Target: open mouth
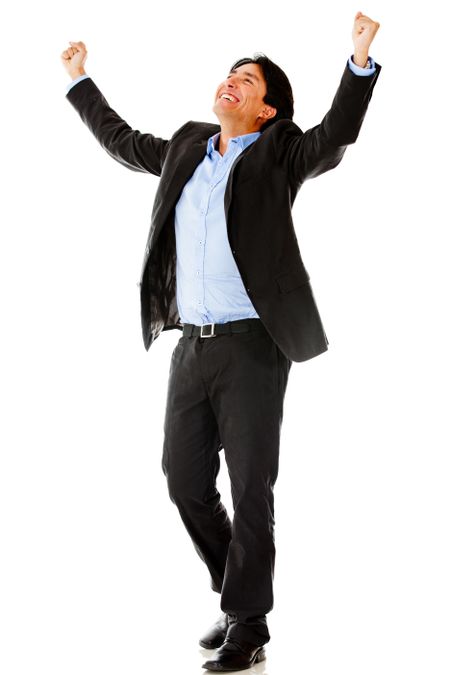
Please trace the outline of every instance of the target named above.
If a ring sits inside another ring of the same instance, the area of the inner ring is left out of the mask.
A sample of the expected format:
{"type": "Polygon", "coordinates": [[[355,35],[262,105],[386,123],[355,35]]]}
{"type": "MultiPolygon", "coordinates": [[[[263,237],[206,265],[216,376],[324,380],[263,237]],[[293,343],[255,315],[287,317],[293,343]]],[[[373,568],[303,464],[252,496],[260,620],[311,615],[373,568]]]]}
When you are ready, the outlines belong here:
{"type": "Polygon", "coordinates": [[[221,94],[219,98],[222,99],[227,100],[234,103],[239,102],[239,99],[232,94],[226,92],[222,94],[221,94]]]}

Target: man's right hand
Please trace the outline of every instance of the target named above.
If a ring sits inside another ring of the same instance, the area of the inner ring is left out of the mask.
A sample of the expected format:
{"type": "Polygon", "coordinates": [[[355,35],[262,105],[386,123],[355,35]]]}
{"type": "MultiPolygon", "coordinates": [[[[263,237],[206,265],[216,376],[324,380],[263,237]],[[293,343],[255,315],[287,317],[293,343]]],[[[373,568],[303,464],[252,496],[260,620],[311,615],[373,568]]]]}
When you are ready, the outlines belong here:
{"type": "Polygon", "coordinates": [[[74,42],[69,41],[70,47],[62,52],[61,57],[62,62],[66,70],[73,80],[81,75],[85,75],[84,64],[87,57],[87,50],[85,45],[82,41],[74,42]]]}

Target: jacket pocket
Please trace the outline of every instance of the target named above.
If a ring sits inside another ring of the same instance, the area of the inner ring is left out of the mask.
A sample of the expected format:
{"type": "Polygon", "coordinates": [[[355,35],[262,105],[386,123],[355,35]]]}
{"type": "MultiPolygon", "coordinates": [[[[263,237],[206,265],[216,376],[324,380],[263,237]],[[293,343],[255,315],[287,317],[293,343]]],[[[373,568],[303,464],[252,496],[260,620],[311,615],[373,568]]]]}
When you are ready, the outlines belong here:
{"type": "Polygon", "coordinates": [[[309,282],[310,277],[307,271],[304,267],[301,267],[294,271],[286,272],[276,277],[276,281],[278,286],[279,292],[283,293],[287,293],[304,284],[309,282]]]}

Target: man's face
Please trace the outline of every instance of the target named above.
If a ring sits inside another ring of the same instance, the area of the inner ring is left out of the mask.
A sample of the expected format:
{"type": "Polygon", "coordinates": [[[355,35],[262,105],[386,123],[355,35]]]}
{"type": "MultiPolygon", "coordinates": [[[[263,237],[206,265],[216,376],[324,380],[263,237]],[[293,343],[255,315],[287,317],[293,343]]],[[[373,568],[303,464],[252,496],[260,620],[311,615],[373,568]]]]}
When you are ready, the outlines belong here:
{"type": "Polygon", "coordinates": [[[267,89],[260,64],[246,63],[231,71],[227,78],[220,84],[216,91],[213,109],[220,122],[231,123],[240,126],[244,129],[255,130],[272,117],[276,115],[276,109],[263,102],[266,93],[267,89]]]}

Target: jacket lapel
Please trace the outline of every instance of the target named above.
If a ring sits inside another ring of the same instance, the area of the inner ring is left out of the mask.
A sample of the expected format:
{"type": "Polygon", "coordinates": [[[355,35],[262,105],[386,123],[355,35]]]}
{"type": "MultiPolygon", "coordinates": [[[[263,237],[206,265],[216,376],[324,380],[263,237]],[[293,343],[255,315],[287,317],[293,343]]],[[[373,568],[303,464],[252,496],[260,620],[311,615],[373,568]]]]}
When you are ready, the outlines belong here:
{"type": "Polygon", "coordinates": [[[232,197],[233,177],[234,172],[238,164],[249,151],[253,149],[255,144],[260,140],[258,138],[256,141],[245,148],[238,156],[233,163],[230,170],[225,191],[224,200],[224,205],[226,222],[228,223],[228,213],[230,206],[232,197]]]}
{"type": "MultiPolygon", "coordinates": [[[[184,187],[193,174],[199,164],[205,157],[208,139],[211,135],[221,129],[218,126],[215,132],[211,127],[206,130],[204,137],[193,142],[188,152],[184,151],[179,160],[171,169],[170,175],[161,180],[154,204],[152,219],[153,227],[151,227],[142,268],[141,279],[145,268],[152,245],[157,239],[163,227],[172,217],[174,209],[184,187]]],[[[256,141],[241,152],[232,164],[228,178],[224,197],[225,215],[228,229],[228,213],[231,201],[233,176],[235,169],[238,164],[247,153],[259,141],[256,141]]]]}
{"type": "Polygon", "coordinates": [[[170,167],[171,174],[160,182],[159,190],[155,199],[153,215],[152,217],[154,226],[152,234],[152,239],[157,237],[162,227],[167,220],[171,212],[174,208],[179,198],[184,187],[194,172],[198,165],[203,159],[206,153],[207,139],[194,142],[188,152],[184,152],[174,167],[170,167]]]}

